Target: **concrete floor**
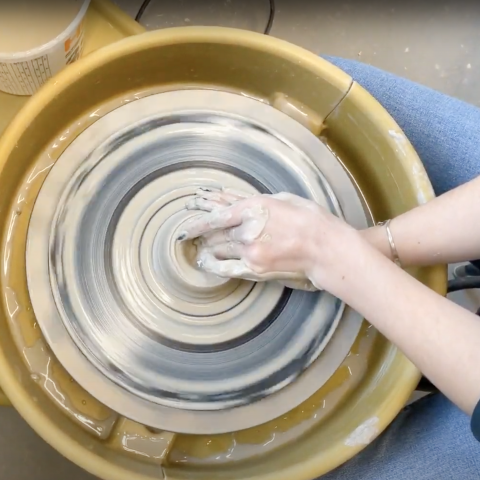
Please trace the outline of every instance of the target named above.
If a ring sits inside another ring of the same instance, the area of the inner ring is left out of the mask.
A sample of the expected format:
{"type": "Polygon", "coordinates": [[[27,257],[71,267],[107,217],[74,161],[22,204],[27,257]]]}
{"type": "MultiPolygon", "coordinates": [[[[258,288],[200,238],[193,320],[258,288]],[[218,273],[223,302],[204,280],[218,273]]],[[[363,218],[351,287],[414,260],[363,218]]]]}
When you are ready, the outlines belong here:
{"type": "MultiPolygon", "coordinates": [[[[480,3],[472,0],[438,0],[434,2],[419,2],[415,0],[372,0],[368,2],[317,0],[276,0],[276,13],[271,35],[287,40],[319,54],[335,55],[362,61],[423,84],[476,105],[480,105],[478,89],[480,82],[480,3]]],[[[220,25],[262,32],[268,18],[269,0],[166,0],[152,0],[140,21],[148,29],[190,25],[220,25]]],[[[134,16],[143,0],[113,0],[120,6],[134,16]]]]}
{"type": "MultiPolygon", "coordinates": [[[[359,60],[390,71],[480,106],[480,2],[447,0],[438,0],[434,3],[424,1],[422,6],[415,0],[381,0],[366,2],[334,2],[322,0],[276,0],[277,10],[271,34],[319,53],[335,55],[359,60]]],[[[0,407],[0,478],[11,480],[88,480],[93,478],[62,457],[41,440],[12,409],[0,407]]],[[[220,25],[262,31],[268,16],[268,0],[153,0],[141,20],[148,29],[185,25],[220,25]]],[[[454,299],[473,311],[480,303],[479,292],[470,292],[466,295],[458,293],[454,299]]],[[[114,0],[131,15],[135,17],[142,0],[114,0]]]]}

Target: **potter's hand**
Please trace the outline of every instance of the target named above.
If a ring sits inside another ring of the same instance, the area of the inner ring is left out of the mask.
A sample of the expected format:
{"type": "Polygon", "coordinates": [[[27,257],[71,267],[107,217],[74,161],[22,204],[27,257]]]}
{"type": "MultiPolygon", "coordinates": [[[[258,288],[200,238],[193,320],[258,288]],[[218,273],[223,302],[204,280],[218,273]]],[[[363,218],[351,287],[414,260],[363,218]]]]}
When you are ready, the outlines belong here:
{"type": "Polygon", "coordinates": [[[254,281],[277,280],[288,287],[309,290],[324,288],[321,270],[328,271],[328,265],[335,262],[333,251],[330,247],[336,243],[335,237],[350,229],[345,223],[312,201],[287,193],[248,196],[242,193],[230,190],[221,190],[202,189],[186,206],[192,210],[202,210],[206,212],[196,217],[186,224],[185,229],[179,236],[179,240],[197,239],[198,257],[199,264],[204,270],[222,277],[241,278],[254,281]]]}

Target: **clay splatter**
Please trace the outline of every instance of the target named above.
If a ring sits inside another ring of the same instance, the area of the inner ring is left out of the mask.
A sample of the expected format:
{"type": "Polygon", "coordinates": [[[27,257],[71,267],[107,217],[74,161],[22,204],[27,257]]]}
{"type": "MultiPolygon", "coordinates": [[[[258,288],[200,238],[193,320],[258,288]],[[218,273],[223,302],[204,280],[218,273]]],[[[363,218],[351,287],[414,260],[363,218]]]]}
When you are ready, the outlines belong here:
{"type": "Polygon", "coordinates": [[[354,430],[343,443],[347,446],[355,447],[361,445],[367,445],[379,434],[379,429],[377,425],[379,421],[378,417],[372,417],[366,421],[354,430]]]}

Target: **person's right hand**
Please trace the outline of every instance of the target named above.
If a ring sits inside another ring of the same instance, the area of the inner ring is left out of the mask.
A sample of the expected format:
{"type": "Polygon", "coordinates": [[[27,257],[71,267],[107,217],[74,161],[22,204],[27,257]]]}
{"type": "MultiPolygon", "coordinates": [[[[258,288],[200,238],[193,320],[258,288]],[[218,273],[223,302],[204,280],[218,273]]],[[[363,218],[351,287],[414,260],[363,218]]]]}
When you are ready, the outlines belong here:
{"type": "Polygon", "coordinates": [[[248,196],[240,192],[234,192],[227,190],[217,190],[201,189],[189,203],[186,208],[207,211],[186,224],[185,231],[181,233],[179,240],[197,239],[198,262],[202,269],[222,277],[239,278],[255,281],[277,280],[289,287],[308,290],[325,288],[322,279],[326,275],[330,265],[336,263],[338,253],[338,238],[355,231],[343,221],[312,201],[287,193],[248,196]]]}

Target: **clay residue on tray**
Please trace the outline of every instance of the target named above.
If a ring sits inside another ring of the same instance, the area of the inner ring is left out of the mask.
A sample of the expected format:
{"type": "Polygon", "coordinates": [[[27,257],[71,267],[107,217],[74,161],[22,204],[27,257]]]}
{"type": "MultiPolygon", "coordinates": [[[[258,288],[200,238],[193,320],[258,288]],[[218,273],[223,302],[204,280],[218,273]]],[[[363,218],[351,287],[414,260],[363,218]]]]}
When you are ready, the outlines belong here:
{"type": "Polygon", "coordinates": [[[160,465],[164,464],[173,444],[176,434],[169,432],[162,431],[154,432],[146,427],[126,418],[122,418],[118,423],[115,428],[108,443],[111,447],[122,451],[136,458],[160,465]]]}
{"type": "Polygon", "coordinates": [[[76,383],[58,363],[41,338],[33,347],[24,347],[23,352],[31,372],[31,377],[49,396],[52,400],[72,418],[91,433],[102,439],[108,438],[119,416],[103,405],[91,396],[76,383]]]}
{"type": "Polygon", "coordinates": [[[377,337],[376,331],[365,322],[361,331],[349,354],[337,371],[322,388],[306,401],[283,416],[262,425],[230,434],[214,435],[178,435],[169,457],[170,464],[203,465],[219,464],[243,460],[267,453],[289,445],[310,430],[322,424],[349,395],[351,395],[364,378],[368,368],[371,350],[377,337]]]}
{"type": "Polygon", "coordinates": [[[289,116],[311,131],[314,135],[319,136],[323,128],[323,119],[309,107],[283,93],[277,93],[273,95],[271,104],[275,108],[289,116]]]}

